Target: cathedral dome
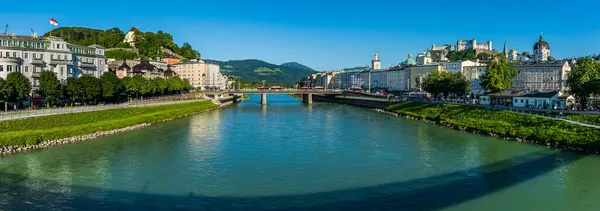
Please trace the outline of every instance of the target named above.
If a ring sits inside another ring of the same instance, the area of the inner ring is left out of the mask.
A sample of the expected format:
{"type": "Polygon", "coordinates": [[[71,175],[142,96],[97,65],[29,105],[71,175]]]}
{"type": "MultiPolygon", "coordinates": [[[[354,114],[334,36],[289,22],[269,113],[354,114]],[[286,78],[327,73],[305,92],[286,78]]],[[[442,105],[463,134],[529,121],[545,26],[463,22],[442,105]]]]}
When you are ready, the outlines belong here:
{"type": "Polygon", "coordinates": [[[408,54],[408,57],[403,63],[407,65],[416,65],[416,61],[412,56],[411,54],[408,54]]]}
{"type": "Polygon", "coordinates": [[[543,36],[540,36],[540,37],[539,41],[534,44],[534,50],[541,49],[546,49],[550,50],[549,44],[545,41],[543,36]]]}

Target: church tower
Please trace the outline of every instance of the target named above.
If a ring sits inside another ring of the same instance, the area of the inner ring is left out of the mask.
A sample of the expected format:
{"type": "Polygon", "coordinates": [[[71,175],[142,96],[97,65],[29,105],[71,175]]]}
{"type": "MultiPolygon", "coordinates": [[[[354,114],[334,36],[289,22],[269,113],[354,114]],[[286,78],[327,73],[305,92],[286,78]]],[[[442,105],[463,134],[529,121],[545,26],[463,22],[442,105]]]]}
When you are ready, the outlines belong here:
{"type": "Polygon", "coordinates": [[[549,56],[550,56],[550,47],[548,43],[544,40],[544,36],[542,34],[539,39],[539,41],[534,44],[533,52],[534,52],[535,61],[540,62],[547,61],[549,56]]]}
{"type": "Polygon", "coordinates": [[[506,41],[505,39],[503,53],[506,59],[507,57],[508,59],[509,54],[508,56],[507,45],[506,41]]]}
{"type": "Polygon", "coordinates": [[[373,57],[372,64],[372,69],[375,70],[380,70],[381,68],[381,63],[378,53],[375,53],[373,57]]]}

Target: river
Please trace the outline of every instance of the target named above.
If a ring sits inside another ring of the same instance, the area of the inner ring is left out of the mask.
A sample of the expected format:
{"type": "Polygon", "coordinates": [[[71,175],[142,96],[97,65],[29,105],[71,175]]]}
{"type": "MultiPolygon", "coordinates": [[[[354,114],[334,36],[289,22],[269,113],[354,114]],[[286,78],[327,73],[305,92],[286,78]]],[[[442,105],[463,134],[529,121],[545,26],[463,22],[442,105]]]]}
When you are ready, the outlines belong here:
{"type": "Polygon", "coordinates": [[[600,157],[559,151],[532,145],[501,140],[452,130],[426,123],[378,113],[367,109],[335,104],[319,103],[304,106],[300,100],[284,95],[268,95],[268,106],[260,106],[260,96],[254,96],[238,105],[223,109],[154,125],[150,127],[79,143],[12,155],[0,158],[0,210],[168,210],[172,209],[213,210],[506,210],[600,210],[600,157]]]}

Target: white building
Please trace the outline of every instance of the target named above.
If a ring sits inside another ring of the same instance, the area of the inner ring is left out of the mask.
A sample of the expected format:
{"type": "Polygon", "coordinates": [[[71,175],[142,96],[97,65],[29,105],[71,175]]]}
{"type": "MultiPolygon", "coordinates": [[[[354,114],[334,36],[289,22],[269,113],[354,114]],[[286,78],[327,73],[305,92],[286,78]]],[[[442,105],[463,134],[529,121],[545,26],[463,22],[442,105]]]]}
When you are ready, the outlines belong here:
{"type": "Polygon", "coordinates": [[[370,84],[371,90],[387,90],[388,88],[388,81],[387,77],[388,75],[388,71],[370,71],[370,84]]]}
{"type": "Polygon", "coordinates": [[[479,63],[478,62],[470,61],[466,60],[468,61],[463,61],[447,62],[441,63],[442,67],[442,71],[445,71],[453,73],[458,73],[458,72],[462,73],[466,72],[464,70],[465,67],[478,66],[479,66],[479,63]]]}
{"type": "Polygon", "coordinates": [[[372,64],[372,66],[371,66],[373,70],[380,70],[381,68],[381,62],[379,56],[378,52],[377,54],[376,52],[373,57],[372,64]]]}
{"type": "Polygon", "coordinates": [[[138,30],[137,28],[133,27],[126,33],[123,43],[129,43],[133,48],[135,45],[135,32],[139,31],[138,30]]]}
{"type": "Polygon", "coordinates": [[[562,91],[566,89],[566,81],[571,70],[570,64],[566,61],[561,61],[557,62],[531,63],[520,63],[515,65],[518,75],[514,80],[514,85],[510,88],[514,90],[535,91],[562,91]]]}
{"type": "Polygon", "coordinates": [[[489,50],[489,51],[493,50],[492,43],[492,41],[488,41],[487,43],[482,43],[484,44],[477,43],[477,41],[475,38],[471,40],[459,40],[457,41],[456,50],[459,51],[472,49],[477,50],[489,50]]]}
{"type": "Polygon", "coordinates": [[[423,53],[419,53],[417,56],[416,61],[416,65],[420,66],[423,65],[428,65],[433,63],[433,61],[429,50],[427,50],[423,53]]]}
{"type": "Polygon", "coordinates": [[[392,67],[394,68],[390,68],[387,72],[387,82],[388,90],[391,91],[398,91],[398,92],[407,90],[405,75],[405,71],[404,67],[392,67]]]}
{"type": "Polygon", "coordinates": [[[540,35],[539,41],[535,43],[533,48],[534,56],[536,62],[540,62],[547,61],[549,56],[550,56],[550,49],[549,45],[544,39],[543,34],[541,37],[540,35]]]}
{"type": "Polygon", "coordinates": [[[96,45],[88,46],[78,46],[69,44],[59,37],[55,37],[43,38],[35,36],[0,35],[0,77],[5,78],[11,72],[20,72],[31,81],[33,90],[39,89],[39,71],[46,70],[55,72],[58,79],[64,82],[69,78],[75,78],[86,74],[98,77],[102,75],[106,70],[104,48],[96,45]]]}

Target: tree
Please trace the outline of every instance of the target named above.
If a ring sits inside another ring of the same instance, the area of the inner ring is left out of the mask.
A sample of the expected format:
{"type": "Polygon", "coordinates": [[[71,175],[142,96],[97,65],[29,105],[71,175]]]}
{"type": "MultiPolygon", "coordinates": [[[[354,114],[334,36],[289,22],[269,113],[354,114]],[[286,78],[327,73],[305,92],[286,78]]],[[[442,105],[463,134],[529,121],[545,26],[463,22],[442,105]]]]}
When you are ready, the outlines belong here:
{"type": "Polygon", "coordinates": [[[0,101],[2,101],[4,105],[5,113],[7,110],[7,102],[10,92],[10,91],[7,85],[5,80],[4,79],[0,77],[0,101]]]}
{"type": "Polygon", "coordinates": [[[99,79],[92,76],[86,75],[84,75],[77,79],[77,81],[80,81],[83,92],[82,99],[84,102],[88,102],[92,101],[96,102],[96,100],[102,96],[102,86],[99,79]]]}
{"type": "Polygon", "coordinates": [[[177,93],[183,90],[184,89],[182,79],[177,76],[173,76],[175,77],[171,77],[166,80],[167,82],[167,88],[170,93],[177,93]]]}
{"type": "Polygon", "coordinates": [[[121,50],[108,50],[110,51],[105,51],[105,54],[106,58],[110,58],[118,60],[129,59],[134,59],[138,56],[135,53],[127,51],[121,50]]]}
{"type": "Polygon", "coordinates": [[[155,89],[155,94],[160,95],[164,94],[167,90],[168,89],[168,85],[165,79],[161,78],[156,78],[151,80],[154,85],[155,89]]]}
{"type": "Polygon", "coordinates": [[[7,75],[6,86],[8,86],[7,91],[8,89],[8,100],[10,101],[17,102],[20,106],[20,102],[26,99],[30,96],[29,95],[31,91],[31,84],[29,80],[19,72],[12,72],[7,75]]]}
{"type": "Polygon", "coordinates": [[[73,103],[78,101],[82,101],[84,97],[84,92],[83,87],[80,80],[71,79],[67,79],[67,83],[65,87],[65,91],[64,91],[67,96],[69,100],[71,105],[73,105],[73,103]]]}
{"type": "Polygon", "coordinates": [[[122,81],[112,72],[105,72],[101,77],[100,79],[102,92],[102,97],[107,101],[113,102],[118,99],[119,95],[125,91],[125,86],[124,86],[122,81]]]}
{"type": "Polygon", "coordinates": [[[593,94],[600,94],[600,64],[595,60],[590,57],[582,57],[577,60],[577,62],[570,72],[566,83],[569,88],[571,93],[578,99],[582,106],[586,106],[588,97],[593,94]]]}
{"type": "Polygon", "coordinates": [[[49,106],[56,105],[62,93],[61,86],[61,85],[56,75],[53,71],[41,71],[40,74],[40,81],[39,79],[40,88],[38,92],[40,95],[45,97],[47,105],[47,107],[49,106]]]}
{"type": "Polygon", "coordinates": [[[480,83],[483,88],[492,92],[498,92],[503,91],[511,87],[513,83],[513,80],[518,74],[513,63],[509,62],[507,58],[503,57],[496,57],[488,63],[487,70],[480,78],[480,83]]]}
{"type": "Polygon", "coordinates": [[[471,87],[471,83],[469,79],[463,74],[459,72],[452,74],[450,78],[451,79],[449,88],[451,93],[455,94],[458,97],[462,97],[467,95],[470,91],[471,87]]]}
{"type": "Polygon", "coordinates": [[[436,98],[440,98],[440,95],[447,96],[449,92],[448,86],[449,88],[448,72],[447,72],[434,71],[430,73],[422,80],[421,85],[425,91],[431,94],[436,98]]]}

